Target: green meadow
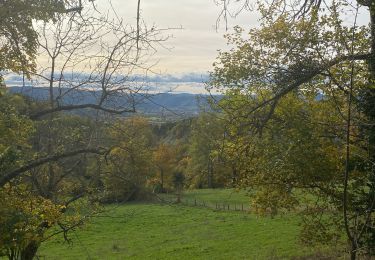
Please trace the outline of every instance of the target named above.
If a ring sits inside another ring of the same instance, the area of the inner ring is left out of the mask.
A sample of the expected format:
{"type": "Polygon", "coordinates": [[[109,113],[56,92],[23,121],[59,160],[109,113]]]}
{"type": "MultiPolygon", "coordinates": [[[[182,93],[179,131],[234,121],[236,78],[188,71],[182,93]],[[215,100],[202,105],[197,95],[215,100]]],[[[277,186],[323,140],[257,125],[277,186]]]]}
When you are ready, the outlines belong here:
{"type": "MultiPolygon", "coordinates": [[[[285,259],[298,258],[310,256],[312,260],[319,250],[302,246],[298,241],[299,219],[297,215],[285,215],[274,218],[266,217],[258,217],[248,212],[215,210],[207,207],[179,205],[173,204],[136,203],[107,206],[104,212],[92,218],[90,222],[82,228],[69,235],[72,240],[70,244],[63,242],[61,237],[56,237],[43,244],[38,254],[41,259],[285,259]]],[[[226,199],[226,202],[239,203],[249,201],[244,193],[238,193],[231,190],[201,190],[185,192],[184,199],[196,199],[214,202],[226,199]]]]}

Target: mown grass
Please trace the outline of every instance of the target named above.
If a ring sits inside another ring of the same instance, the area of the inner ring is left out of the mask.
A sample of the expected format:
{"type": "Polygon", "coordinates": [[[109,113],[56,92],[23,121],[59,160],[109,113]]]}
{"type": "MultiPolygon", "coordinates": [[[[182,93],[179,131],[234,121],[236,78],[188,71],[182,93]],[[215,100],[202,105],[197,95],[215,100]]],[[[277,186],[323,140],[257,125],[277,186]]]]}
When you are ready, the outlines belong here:
{"type": "MultiPolygon", "coordinates": [[[[70,235],[74,244],[70,245],[62,242],[61,237],[55,238],[43,244],[38,254],[43,259],[176,259],[268,259],[277,257],[282,259],[313,254],[315,250],[303,247],[298,243],[299,221],[297,216],[291,215],[273,218],[266,217],[262,218],[243,212],[213,210],[208,208],[168,204],[135,203],[129,204],[107,206],[105,212],[95,217],[82,229],[70,235]]],[[[248,200],[244,193],[233,193],[233,190],[200,190],[185,192],[185,198],[194,198],[213,202],[225,200],[229,203],[246,203],[248,200]]]]}

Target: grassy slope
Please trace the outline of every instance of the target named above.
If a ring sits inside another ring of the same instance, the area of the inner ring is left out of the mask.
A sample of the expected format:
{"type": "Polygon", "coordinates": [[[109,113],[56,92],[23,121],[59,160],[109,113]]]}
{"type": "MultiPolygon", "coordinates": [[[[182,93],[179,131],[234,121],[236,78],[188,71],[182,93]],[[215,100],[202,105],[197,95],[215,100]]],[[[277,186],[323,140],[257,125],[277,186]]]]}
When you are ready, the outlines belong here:
{"type": "MultiPolygon", "coordinates": [[[[276,255],[280,257],[286,257],[309,254],[308,249],[301,249],[297,242],[298,226],[298,218],[292,216],[280,218],[260,218],[241,212],[234,212],[216,211],[204,208],[170,205],[142,204],[129,204],[125,205],[108,207],[108,212],[101,216],[96,218],[82,230],[78,231],[72,236],[74,243],[71,247],[61,243],[61,238],[46,242],[38,254],[49,259],[121,259],[132,257],[132,259],[264,259],[276,255]]],[[[215,191],[217,195],[212,194],[207,190],[192,192],[196,198],[199,194],[207,200],[227,196],[230,191],[215,191]]],[[[238,202],[247,198],[237,193],[237,198],[231,197],[238,202]]]]}

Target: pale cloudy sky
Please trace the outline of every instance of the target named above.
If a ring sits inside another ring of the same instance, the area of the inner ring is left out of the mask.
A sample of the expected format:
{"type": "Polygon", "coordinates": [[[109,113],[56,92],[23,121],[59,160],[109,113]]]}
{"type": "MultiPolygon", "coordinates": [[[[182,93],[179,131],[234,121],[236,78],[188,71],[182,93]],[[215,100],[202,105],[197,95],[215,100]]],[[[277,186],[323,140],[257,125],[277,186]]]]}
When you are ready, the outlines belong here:
{"type": "MultiPolygon", "coordinates": [[[[224,23],[220,23],[220,28],[216,30],[215,25],[222,8],[215,5],[215,0],[141,0],[142,17],[146,24],[155,25],[160,28],[177,27],[182,27],[182,30],[172,30],[173,38],[169,39],[165,45],[171,50],[166,50],[160,49],[155,57],[159,61],[156,68],[162,74],[188,73],[193,72],[204,73],[212,69],[212,64],[217,56],[219,49],[227,49],[226,42],[222,35],[226,32],[224,23]]],[[[101,9],[109,8],[109,1],[111,1],[114,8],[120,17],[126,22],[135,25],[136,17],[137,0],[95,0],[101,9]]],[[[243,12],[235,19],[233,18],[228,20],[228,28],[230,32],[234,25],[239,25],[246,29],[256,26],[258,23],[258,15],[254,12],[243,12]]],[[[368,23],[367,10],[360,10],[359,19],[360,23],[368,23]]],[[[348,14],[345,20],[351,25],[353,19],[352,15],[348,14]]],[[[235,5],[235,1],[232,1],[230,6],[233,12],[239,7],[235,5]]]]}
{"type": "MultiPolygon", "coordinates": [[[[219,49],[229,49],[223,36],[226,32],[223,21],[217,31],[215,25],[222,8],[215,5],[215,0],[141,0],[141,5],[142,17],[145,23],[151,26],[155,25],[159,28],[174,28],[181,27],[184,29],[178,30],[172,30],[167,33],[174,35],[164,44],[169,50],[160,48],[153,58],[158,62],[153,70],[159,74],[151,75],[150,82],[154,82],[160,92],[167,91],[197,93],[206,93],[203,82],[207,81],[207,72],[212,70],[212,64],[217,56],[219,49]],[[156,75],[163,75],[160,78],[156,75]]],[[[110,1],[118,16],[122,18],[126,24],[136,25],[136,18],[137,0],[96,0],[95,2],[98,6],[98,10],[102,12],[111,8],[110,1]]],[[[228,20],[228,25],[229,33],[234,25],[241,25],[245,30],[258,25],[258,16],[253,12],[243,12],[239,17],[228,20]]],[[[368,14],[367,10],[361,10],[359,17],[360,23],[364,24],[368,23],[368,14]]],[[[15,85],[19,85],[21,81],[19,76],[10,75],[7,79],[9,84],[15,85]]],[[[346,22],[352,25],[353,15],[346,15],[346,22]]],[[[234,9],[238,8],[235,6],[230,6],[234,9]]]]}
{"type": "MultiPolygon", "coordinates": [[[[142,17],[147,25],[155,25],[160,28],[172,28],[181,27],[184,29],[178,30],[172,30],[168,33],[174,35],[164,45],[171,50],[159,49],[155,57],[158,61],[156,68],[162,74],[186,73],[193,72],[204,73],[212,69],[211,65],[214,61],[218,53],[217,50],[226,48],[226,42],[222,35],[225,33],[225,24],[221,23],[220,28],[216,30],[215,25],[221,9],[215,5],[214,0],[141,0],[142,17]]],[[[127,23],[134,24],[136,19],[136,10],[137,0],[112,0],[112,4],[118,15],[127,23]]],[[[237,24],[247,27],[254,26],[257,22],[256,14],[244,13],[236,19],[228,19],[228,25],[229,29],[237,24]]],[[[100,9],[104,9],[109,7],[108,0],[97,0],[100,9]]]]}

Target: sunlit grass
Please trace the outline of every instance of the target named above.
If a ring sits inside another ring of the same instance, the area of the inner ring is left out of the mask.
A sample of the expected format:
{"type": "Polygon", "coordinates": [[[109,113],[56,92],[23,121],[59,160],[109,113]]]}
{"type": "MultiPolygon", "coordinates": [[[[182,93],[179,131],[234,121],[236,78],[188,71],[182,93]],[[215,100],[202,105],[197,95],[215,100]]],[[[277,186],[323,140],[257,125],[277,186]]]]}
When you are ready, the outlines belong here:
{"type": "MultiPolygon", "coordinates": [[[[299,221],[298,217],[293,215],[273,218],[268,217],[260,218],[244,212],[224,211],[218,211],[206,208],[177,205],[139,204],[116,205],[106,207],[106,212],[96,217],[83,229],[71,234],[73,245],[68,245],[62,242],[60,237],[44,243],[38,255],[50,259],[192,259],[268,259],[274,257],[289,258],[293,256],[308,255],[313,254],[313,250],[305,248],[298,243],[299,221]]],[[[186,196],[201,196],[208,200],[214,200],[221,197],[225,198],[231,192],[215,190],[216,195],[208,190],[187,193],[186,196]]],[[[237,194],[232,199],[238,203],[242,201],[241,195],[237,194]]]]}

